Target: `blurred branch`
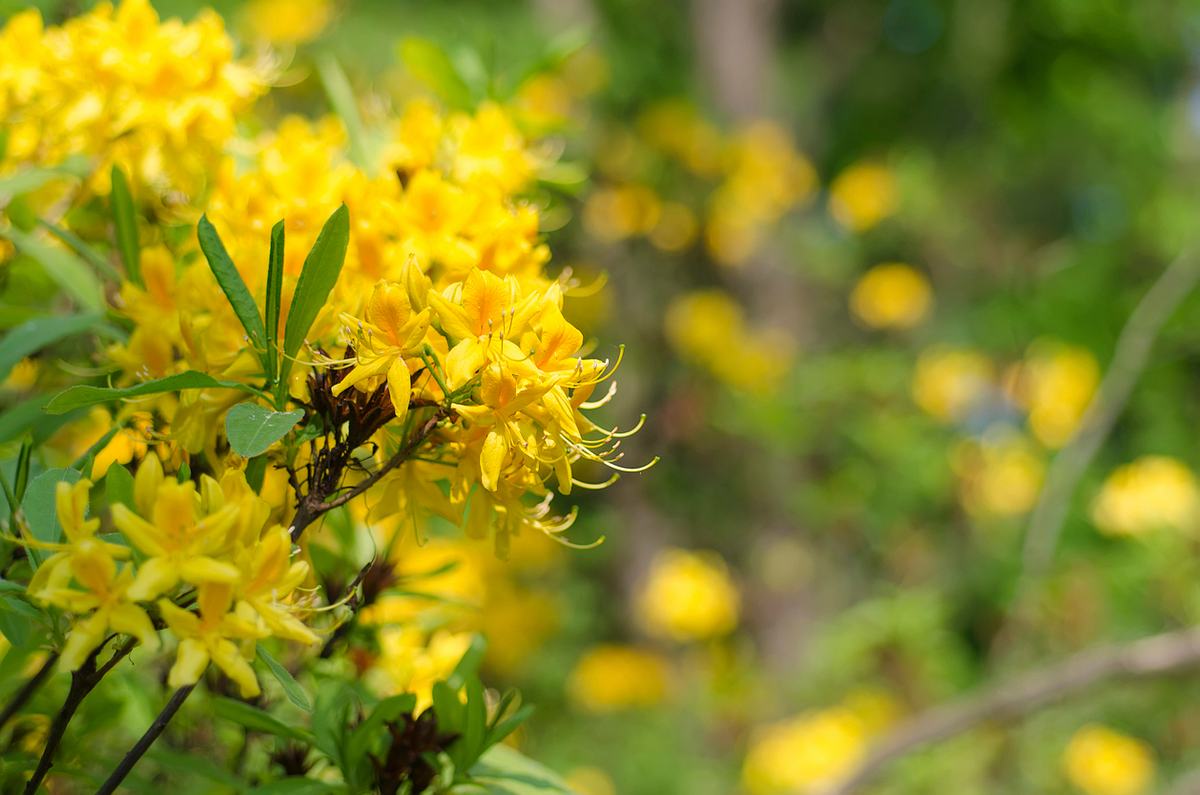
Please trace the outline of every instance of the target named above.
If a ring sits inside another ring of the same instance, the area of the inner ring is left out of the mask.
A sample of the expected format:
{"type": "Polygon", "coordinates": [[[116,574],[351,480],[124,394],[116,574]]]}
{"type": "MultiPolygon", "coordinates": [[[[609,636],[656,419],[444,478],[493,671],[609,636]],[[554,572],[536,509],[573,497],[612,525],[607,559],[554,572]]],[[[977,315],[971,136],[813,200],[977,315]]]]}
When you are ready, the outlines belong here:
{"type": "Polygon", "coordinates": [[[931,710],[903,724],[871,749],[864,760],[850,776],[827,791],[824,795],[849,795],[861,789],[893,762],[926,745],[950,738],[989,721],[1018,718],[1053,703],[1078,694],[1108,680],[1145,678],[1172,674],[1200,665],[1200,628],[1192,628],[1143,639],[1127,644],[1088,651],[1046,668],[1032,672],[987,692],[931,710]]]}
{"type": "Polygon", "coordinates": [[[1138,304],[1121,331],[1111,363],[1074,436],[1053,461],[1026,531],[1023,555],[1022,581],[1016,592],[1019,601],[1025,585],[1040,578],[1052,562],[1064,521],[1076,486],[1120,415],[1148,361],[1154,343],[1163,327],[1184,299],[1191,293],[1200,277],[1200,258],[1191,250],[1179,256],[1162,274],[1138,304]]]}

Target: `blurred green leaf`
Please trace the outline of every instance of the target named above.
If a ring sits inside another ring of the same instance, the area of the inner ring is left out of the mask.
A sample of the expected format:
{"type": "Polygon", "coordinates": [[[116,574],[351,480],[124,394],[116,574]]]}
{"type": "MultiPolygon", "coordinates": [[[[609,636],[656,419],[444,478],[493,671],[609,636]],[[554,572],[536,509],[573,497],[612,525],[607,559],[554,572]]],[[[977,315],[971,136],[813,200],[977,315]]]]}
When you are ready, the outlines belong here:
{"type": "Polygon", "coordinates": [[[127,387],[117,388],[77,385],[69,388],[53,397],[45,406],[45,412],[52,414],[62,414],[78,408],[153,394],[203,388],[218,388],[233,389],[256,394],[253,388],[237,382],[218,380],[209,375],[195,371],[186,371],[181,373],[127,387]]]}
{"type": "Polygon", "coordinates": [[[0,179],[0,196],[17,196],[37,189],[57,179],[68,178],[83,179],[90,169],[89,160],[83,156],[73,156],[56,166],[27,168],[16,172],[0,179]]]}
{"type": "Polygon", "coordinates": [[[563,795],[573,795],[573,792],[561,778],[547,768],[531,760],[509,746],[497,745],[490,748],[470,770],[471,783],[482,786],[485,795],[543,795],[547,793],[559,793],[563,795]]]}
{"type": "Polygon", "coordinates": [[[294,705],[306,712],[312,712],[312,705],[306,693],[289,671],[260,644],[257,647],[257,655],[264,663],[283,688],[286,696],[294,705]]]}
{"type": "Polygon", "coordinates": [[[223,697],[218,697],[213,700],[213,712],[216,717],[237,723],[247,728],[280,737],[310,744],[314,741],[313,735],[308,731],[286,724],[263,710],[246,703],[223,697]]]}
{"type": "Polygon", "coordinates": [[[364,124],[359,113],[356,97],[340,64],[334,56],[327,54],[317,59],[317,70],[323,86],[336,114],[340,117],[346,129],[352,158],[356,165],[365,171],[371,172],[375,165],[364,124]]]}
{"type": "MultiPolygon", "coordinates": [[[[61,482],[73,484],[82,478],[81,473],[75,469],[55,468],[43,472],[31,480],[22,500],[22,508],[32,536],[39,541],[54,543],[61,539],[62,531],[56,514],[56,494],[57,484],[61,482]]],[[[45,551],[31,547],[29,551],[32,558],[40,565],[47,555],[45,551]]]]}
{"type": "Polygon", "coordinates": [[[122,279],[121,275],[110,263],[105,257],[71,231],[39,218],[38,224],[53,236],[63,243],[110,281],[114,283],[120,283],[122,279]]]}
{"type": "Polygon", "coordinates": [[[88,331],[101,321],[102,315],[95,312],[68,316],[48,316],[36,318],[26,322],[8,332],[0,342],[0,380],[6,378],[13,366],[23,358],[65,338],[88,331]]]}
{"type": "Polygon", "coordinates": [[[136,213],[128,181],[122,169],[114,163],[111,173],[111,198],[117,246],[129,280],[139,286],[143,285],[140,264],[140,246],[136,213]]]}
{"type": "Polygon", "coordinates": [[[101,284],[91,268],[71,251],[51,244],[32,233],[26,233],[11,227],[0,231],[0,235],[8,238],[20,251],[39,263],[50,277],[55,282],[83,308],[96,312],[103,311],[105,303],[101,284]]]}
{"type": "Polygon", "coordinates": [[[109,467],[104,479],[105,493],[109,506],[120,504],[132,509],[134,508],[134,479],[126,467],[117,462],[113,462],[109,467]]]}
{"type": "Polygon", "coordinates": [[[402,39],[398,47],[398,54],[401,61],[413,77],[427,86],[450,107],[457,109],[467,109],[473,104],[470,90],[466,81],[446,52],[437,44],[425,38],[410,36],[402,39]]]}

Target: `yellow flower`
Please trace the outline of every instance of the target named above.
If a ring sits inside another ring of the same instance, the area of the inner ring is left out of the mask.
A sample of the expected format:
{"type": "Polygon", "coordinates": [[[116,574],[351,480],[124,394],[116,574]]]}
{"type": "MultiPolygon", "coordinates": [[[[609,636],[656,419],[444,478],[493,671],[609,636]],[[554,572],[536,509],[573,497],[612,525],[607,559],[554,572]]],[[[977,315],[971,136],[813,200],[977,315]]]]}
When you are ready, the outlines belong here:
{"type": "Polygon", "coordinates": [[[406,289],[402,285],[380,281],[374,288],[368,301],[365,317],[361,322],[347,314],[343,320],[351,325],[358,325],[354,332],[356,365],[332,390],[335,397],[351,387],[368,392],[374,389],[380,379],[385,377],[396,418],[403,421],[409,406],[411,386],[410,373],[403,356],[414,354],[419,350],[428,327],[430,314],[429,309],[413,312],[406,289]]]}
{"type": "Polygon", "coordinates": [[[932,296],[929,282],[923,274],[907,264],[894,262],[875,266],[860,278],[850,295],[850,306],[855,316],[868,327],[882,329],[907,329],[917,326],[926,316],[932,303],[932,296]]]}
{"type": "Polygon", "coordinates": [[[246,25],[253,36],[277,44],[298,44],[316,38],[332,19],[333,9],[329,0],[252,0],[244,10],[246,25]]]}
{"type": "Polygon", "coordinates": [[[960,497],[965,507],[973,514],[992,516],[1010,516],[1024,514],[1033,508],[1041,489],[1044,471],[1044,463],[1036,448],[1024,437],[1016,433],[1000,432],[986,435],[983,439],[962,441],[952,452],[952,466],[959,479],[960,497]]]}
{"type": "MultiPolygon", "coordinates": [[[[35,387],[40,368],[37,361],[30,358],[23,358],[14,365],[3,381],[3,385],[5,389],[21,392],[27,391],[35,387]]],[[[6,257],[0,256],[0,261],[4,261],[6,257]]]]}
{"type": "Polygon", "coordinates": [[[659,553],[652,562],[649,574],[638,595],[637,610],[643,625],[654,635],[678,641],[702,640],[726,634],[736,628],[740,606],[740,596],[722,559],[712,553],[695,552],[679,549],[668,549],[659,553]]]}
{"type": "Polygon", "coordinates": [[[470,647],[472,637],[470,633],[456,633],[440,630],[428,635],[418,627],[417,626],[387,627],[379,632],[381,654],[376,666],[385,680],[385,689],[393,693],[412,693],[417,695],[417,712],[432,704],[432,688],[435,683],[446,679],[454,670],[470,647]]]}
{"type": "Polygon", "coordinates": [[[1192,471],[1180,461],[1166,456],[1145,456],[1112,472],[1105,481],[1091,508],[1092,518],[1098,529],[1107,534],[1134,536],[1161,529],[1193,530],[1200,519],[1200,488],[1192,471]]]}
{"type": "Polygon", "coordinates": [[[243,575],[236,588],[239,610],[244,604],[254,611],[273,636],[310,644],[319,641],[318,636],[294,615],[291,606],[283,601],[308,577],[309,565],[303,560],[292,561],[292,541],[286,528],[276,525],[263,533],[256,543],[244,548],[240,556],[243,575]]]}
{"type": "Polygon", "coordinates": [[[927,413],[943,422],[962,421],[983,401],[994,387],[995,374],[991,362],[984,354],[973,350],[936,347],[925,351],[919,356],[912,384],[913,397],[918,406],[927,413]]]}
{"type": "Polygon", "coordinates": [[[172,589],[181,581],[196,585],[204,583],[234,584],[242,575],[236,566],[218,557],[229,545],[229,530],[235,528],[239,515],[239,505],[225,505],[211,514],[198,517],[201,502],[194,483],[165,479],[157,456],[148,456],[139,468],[135,480],[135,498],[140,516],[121,503],[112,507],[113,521],[130,542],[148,557],[139,567],[136,580],[130,589],[131,598],[139,601],[151,599],[172,589]]]}
{"type": "Polygon", "coordinates": [[[259,623],[255,615],[240,604],[235,612],[230,612],[234,595],[233,586],[223,583],[206,583],[197,588],[198,614],[183,609],[164,599],[158,602],[161,615],[170,630],[180,639],[175,662],[167,676],[170,687],[177,688],[197,683],[211,661],[237,684],[243,697],[247,698],[259,695],[260,689],[252,668],[242,654],[234,640],[252,640],[266,637],[268,633],[259,623]]]}
{"type": "Polygon", "coordinates": [[[574,768],[565,777],[567,784],[571,791],[580,795],[617,795],[617,791],[613,780],[606,772],[599,768],[590,766],[574,768]]]}
{"type": "Polygon", "coordinates": [[[628,184],[618,186],[597,188],[588,195],[583,208],[583,221],[588,232],[600,240],[607,242],[612,242],[651,232],[659,221],[662,205],[657,195],[649,188],[642,185],[628,184]]]}
{"type": "Polygon", "coordinates": [[[91,583],[110,583],[117,574],[111,560],[129,558],[129,548],[104,541],[95,536],[101,524],[99,519],[86,517],[92,483],[84,478],[73,484],[58,482],[55,493],[56,512],[66,543],[56,544],[38,543],[38,547],[46,547],[57,551],[40,565],[29,583],[28,590],[38,598],[49,601],[51,592],[57,592],[66,587],[73,575],[80,582],[91,588],[91,583]]]}
{"type": "Polygon", "coordinates": [[[863,756],[869,736],[861,720],[850,710],[844,707],[832,707],[766,726],[753,737],[743,766],[742,779],[750,795],[790,795],[794,793],[816,793],[836,782],[851,771],[863,756]]]}
{"type": "Polygon", "coordinates": [[[568,678],[567,689],[572,702],[582,709],[596,713],[654,706],[662,702],[666,696],[670,674],[668,662],[659,654],[634,647],[617,645],[599,645],[587,650],[576,663],[568,678]]]}
{"type": "Polygon", "coordinates": [[[680,295],[668,307],[664,321],[666,337],[682,357],[704,367],[722,382],[738,389],[756,393],[770,392],[787,372],[792,361],[794,345],[792,338],[784,332],[769,329],[759,330],[747,328],[743,310],[729,294],[719,290],[703,290],[680,295]]]}
{"type": "Polygon", "coordinates": [[[835,219],[843,226],[853,232],[865,232],[896,211],[898,201],[897,190],[892,172],[880,163],[862,162],[850,166],[835,179],[830,187],[830,209],[835,219]]]}
{"type": "Polygon", "coordinates": [[[1063,755],[1063,766],[1070,782],[1087,795],[1140,795],[1149,792],[1155,775],[1155,764],[1151,748],[1142,741],[1100,725],[1092,724],[1082,728],[1073,735],[1063,755]]]}
{"type": "Polygon", "coordinates": [[[1099,384],[1100,370],[1095,358],[1085,349],[1042,341],[1034,346],[1018,370],[1017,381],[1017,398],[1027,410],[1030,429],[1040,442],[1051,448],[1061,448],[1073,435],[1099,384]]]}

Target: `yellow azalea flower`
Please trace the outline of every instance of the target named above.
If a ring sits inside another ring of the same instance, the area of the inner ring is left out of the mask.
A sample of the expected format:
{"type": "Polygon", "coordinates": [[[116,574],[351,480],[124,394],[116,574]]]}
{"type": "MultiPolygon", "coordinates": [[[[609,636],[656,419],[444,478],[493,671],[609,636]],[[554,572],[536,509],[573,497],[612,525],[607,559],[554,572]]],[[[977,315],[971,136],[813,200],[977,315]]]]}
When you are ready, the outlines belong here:
{"type": "Polygon", "coordinates": [[[148,614],[132,601],[128,591],[133,581],[132,568],[128,563],[118,567],[109,555],[100,552],[72,561],[72,572],[78,582],[87,588],[86,592],[65,589],[41,591],[40,598],[47,603],[55,605],[83,617],[75,618],[60,655],[59,666],[64,672],[77,670],[112,631],[127,634],[138,639],[147,649],[154,650],[159,646],[158,638],[148,614]]]}
{"type": "Polygon", "coordinates": [[[234,595],[233,586],[223,583],[205,583],[197,588],[198,615],[179,607],[167,600],[159,600],[158,604],[163,620],[179,641],[176,660],[168,675],[168,684],[174,688],[196,684],[211,661],[237,684],[243,697],[248,698],[259,695],[260,689],[252,668],[242,654],[234,640],[256,640],[269,634],[259,624],[253,612],[239,605],[235,612],[230,612],[234,595]]]}
{"type": "Polygon", "coordinates": [[[1138,536],[1155,530],[1170,529],[1191,531],[1200,523],[1200,487],[1193,472],[1182,462],[1166,456],[1145,456],[1119,468],[1108,476],[1091,506],[1091,515],[1098,529],[1109,535],[1138,536]]]}
{"type": "MultiPolygon", "coordinates": [[[[19,392],[26,392],[35,386],[40,369],[37,360],[26,357],[14,364],[3,382],[3,388],[19,392]]],[[[0,256],[0,262],[5,261],[6,257],[0,256]]]]}
{"type": "MultiPolygon", "coordinates": [[[[112,557],[120,560],[130,556],[128,547],[104,541],[95,536],[101,522],[97,518],[86,518],[92,484],[88,479],[82,479],[73,484],[58,482],[55,493],[56,512],[66,543],[54,544],[38,542],[37,546],[57,550],[39,566],[30,581],[28,591],[36,595],[48,590],[65,588],[71,577],[77,571],[84,572],[92,566],[99,565],[108,573],[112,557]]],[[[109,575],[84,575],[80,582],[88,581],[99,582],[109,575]]]]}
{"type": "Polygon", "coordinates": [[[525,142],[507,113],[495,103],[485,101],[472,116],[461,115],[452,120],[456,147],[452,169],[454,177],[463,184],[479,184],[499,190],[503,194],[511,194],[523,188],[531,180],[535,162],[526,147],[525,142]]]}
{"type": "Polygon", "coordinates": [[[572,702],[584,710],[597,713],[653,706],[662,702],[666,696],[670,674],[668,663],[660,654],[634,647],[615,645],[600,645],[587,650],[576,663],[568,677],[567,690],[572,702]]]}
{"type": "Polygon", "coordinates": [[[925,276],[907,264],[894,262],[881,264],[872,268],[858,280],[850,296],[850,306],[856,318],[869,327],[883,329],[906,329],[915,327],[925,318],[932,303],[932,296],[929,283],[925,276]]]}
{"type": "Polygon", "coordinates": [[[1073,735],[1063,755],[1062,764],[1068,778],[1074,786],[1087,795],[1141,795],[1150,791],[1155,775],[1155,764],[1151,748],[1142,741],[1104,726],[1094,724],[1083,727],[1073,735]]]}
{"type": "Polygon", "coordinates": [[[637,612],[644,626],[653,634],[678,641],[702,640],[726,634],[736,628],[740,607],[740,597],[723,560],[714,554],[693,552],[680,549],[668,549],[659,553],[652,562],[649,574],[637,597],[637,612]]]}
{"type": "Polygon", "coordinates": [[[332,3],[328,0],[252,0],[244,9],[246,25],[253,36],[277,44],[298,44],[316,38],[329,23],[333,15],[332,3]]]}
{"type": "Polygon", "coordinates": [[[403,420],[408,410],[411,388],[410,372],[404,357],[420,351],[429,323],[430,309],[413,312],[406,289],[402,285],[380,281],[374,288],[368,301],[364,320],[360,322],[348,315],[343,318],[347,324],[360,324],[354,332],[356,366],[332,389],[335,396],[354,386],[361,391],[370,391],[381,378],[385,378],[397,420],[403,420]]]}
{"type": "Polygon", "coordinates": [[[995,374],[992,362],[983,354],[975,350],[935,347],[922,352],[918,360],[911,387],[914,400],[922,410],[939,420],[949,422],[966,420],[973,409],[977,408],[995,386],[995,374]]]}
{"type": "Polygon", "coordinates": [[[1043,341],[1034,345],[1025,359],[1017,369],[1016,398],[1028,412],[1029,428],[1040,442],[1052,448],[1059,448],[1068,442],[1077,428],[1099,385],[1100,369],[1096,360],[1089,351],[1081,348],[1043,341]]]}
{"type": "Polygon", "coordinates": [[[989,516],[1012,516],[1026,513],[1033,508],[1041,489],[1045,466],[1042,457],[1028,439],[1018,434],[1003,431],[986,435],[983,439],[962,441],[951,453],[952,466],[958,478],[960,497],[965,507],[973,514],[989,516]]]}
{"type": "Polygon", "coordinates": [[[428,635],[416,626],[384,628],[379,634],[381,654],[377,667],[387,691],[393,693],[414,693],[417,698],[417,713],[432,704],[432,688],[434,684],[447,678],[454,670],[471,645],[471,633],[456,633],[440,630],[428,635]]]}
{"type": "Polygon", "coordinates": [[[841,173],[831,184],[829,206],[834,218],[843,226],[853,232],[865,232],[896,211],[898,203],[897,187],[892,172],[882,164],[862,161],[851,166],[841,173]]]}
{"type": "Polygon", "coordinates": [[[850,709],[838,706],[802,715],[764,727],[751,739],[750,748],[743,766],[742,779],[750,795],[790,795],[794,793],[817,793],[831,785],[850,772],[863,756],[870,736],[860,720],[850,709]]]}
{"type": "Polygon", "coordinates": [[[309,572],[309,565],[303,560],[292,561],[292,541],[285,527],[276,525],[263,533],[256,543],[245,548],[241,556],[241,566],[244,576],[237,584],[236,591],[239,610],[244,605],[249,606],[274,636],[309,644],[318,642],[319,637],[293,614],[294,607],[283,601],[305,580],[309,572]]]}
{"type": "Polygon", "coordinates": [[[151,599],[172,589],[181,581],[196,585],[204,583],[235,583],[242,575],[236,566],[215,556],[228,545],[230,530],[237,525],[238,505],[230,504],[207,516],[198,517],[200,501],[195,484],[165,479],[157,456],[148,456],[139,468],[135,480],[135,496],[138,514],[121,503],[112,507],[113,521],[130,542],[148,557],[139,567],[136,580],[130,589],[131,597],[139,601],[151,599]]]}

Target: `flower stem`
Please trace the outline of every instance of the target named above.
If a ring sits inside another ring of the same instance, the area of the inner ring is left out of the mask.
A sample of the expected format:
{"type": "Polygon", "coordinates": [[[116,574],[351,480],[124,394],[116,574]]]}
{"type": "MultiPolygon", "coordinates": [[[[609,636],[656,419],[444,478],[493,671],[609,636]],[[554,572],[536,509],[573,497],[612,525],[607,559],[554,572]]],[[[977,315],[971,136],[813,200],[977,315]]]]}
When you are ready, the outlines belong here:
{"type": "Polygon", "coordinates": [[[177,689],[162,710],[139,740],[126,754],[113,772],[97,791],[95,795],[112,795],[150,747],[159,737],[195,687],[194,683],[177,689]]]}

